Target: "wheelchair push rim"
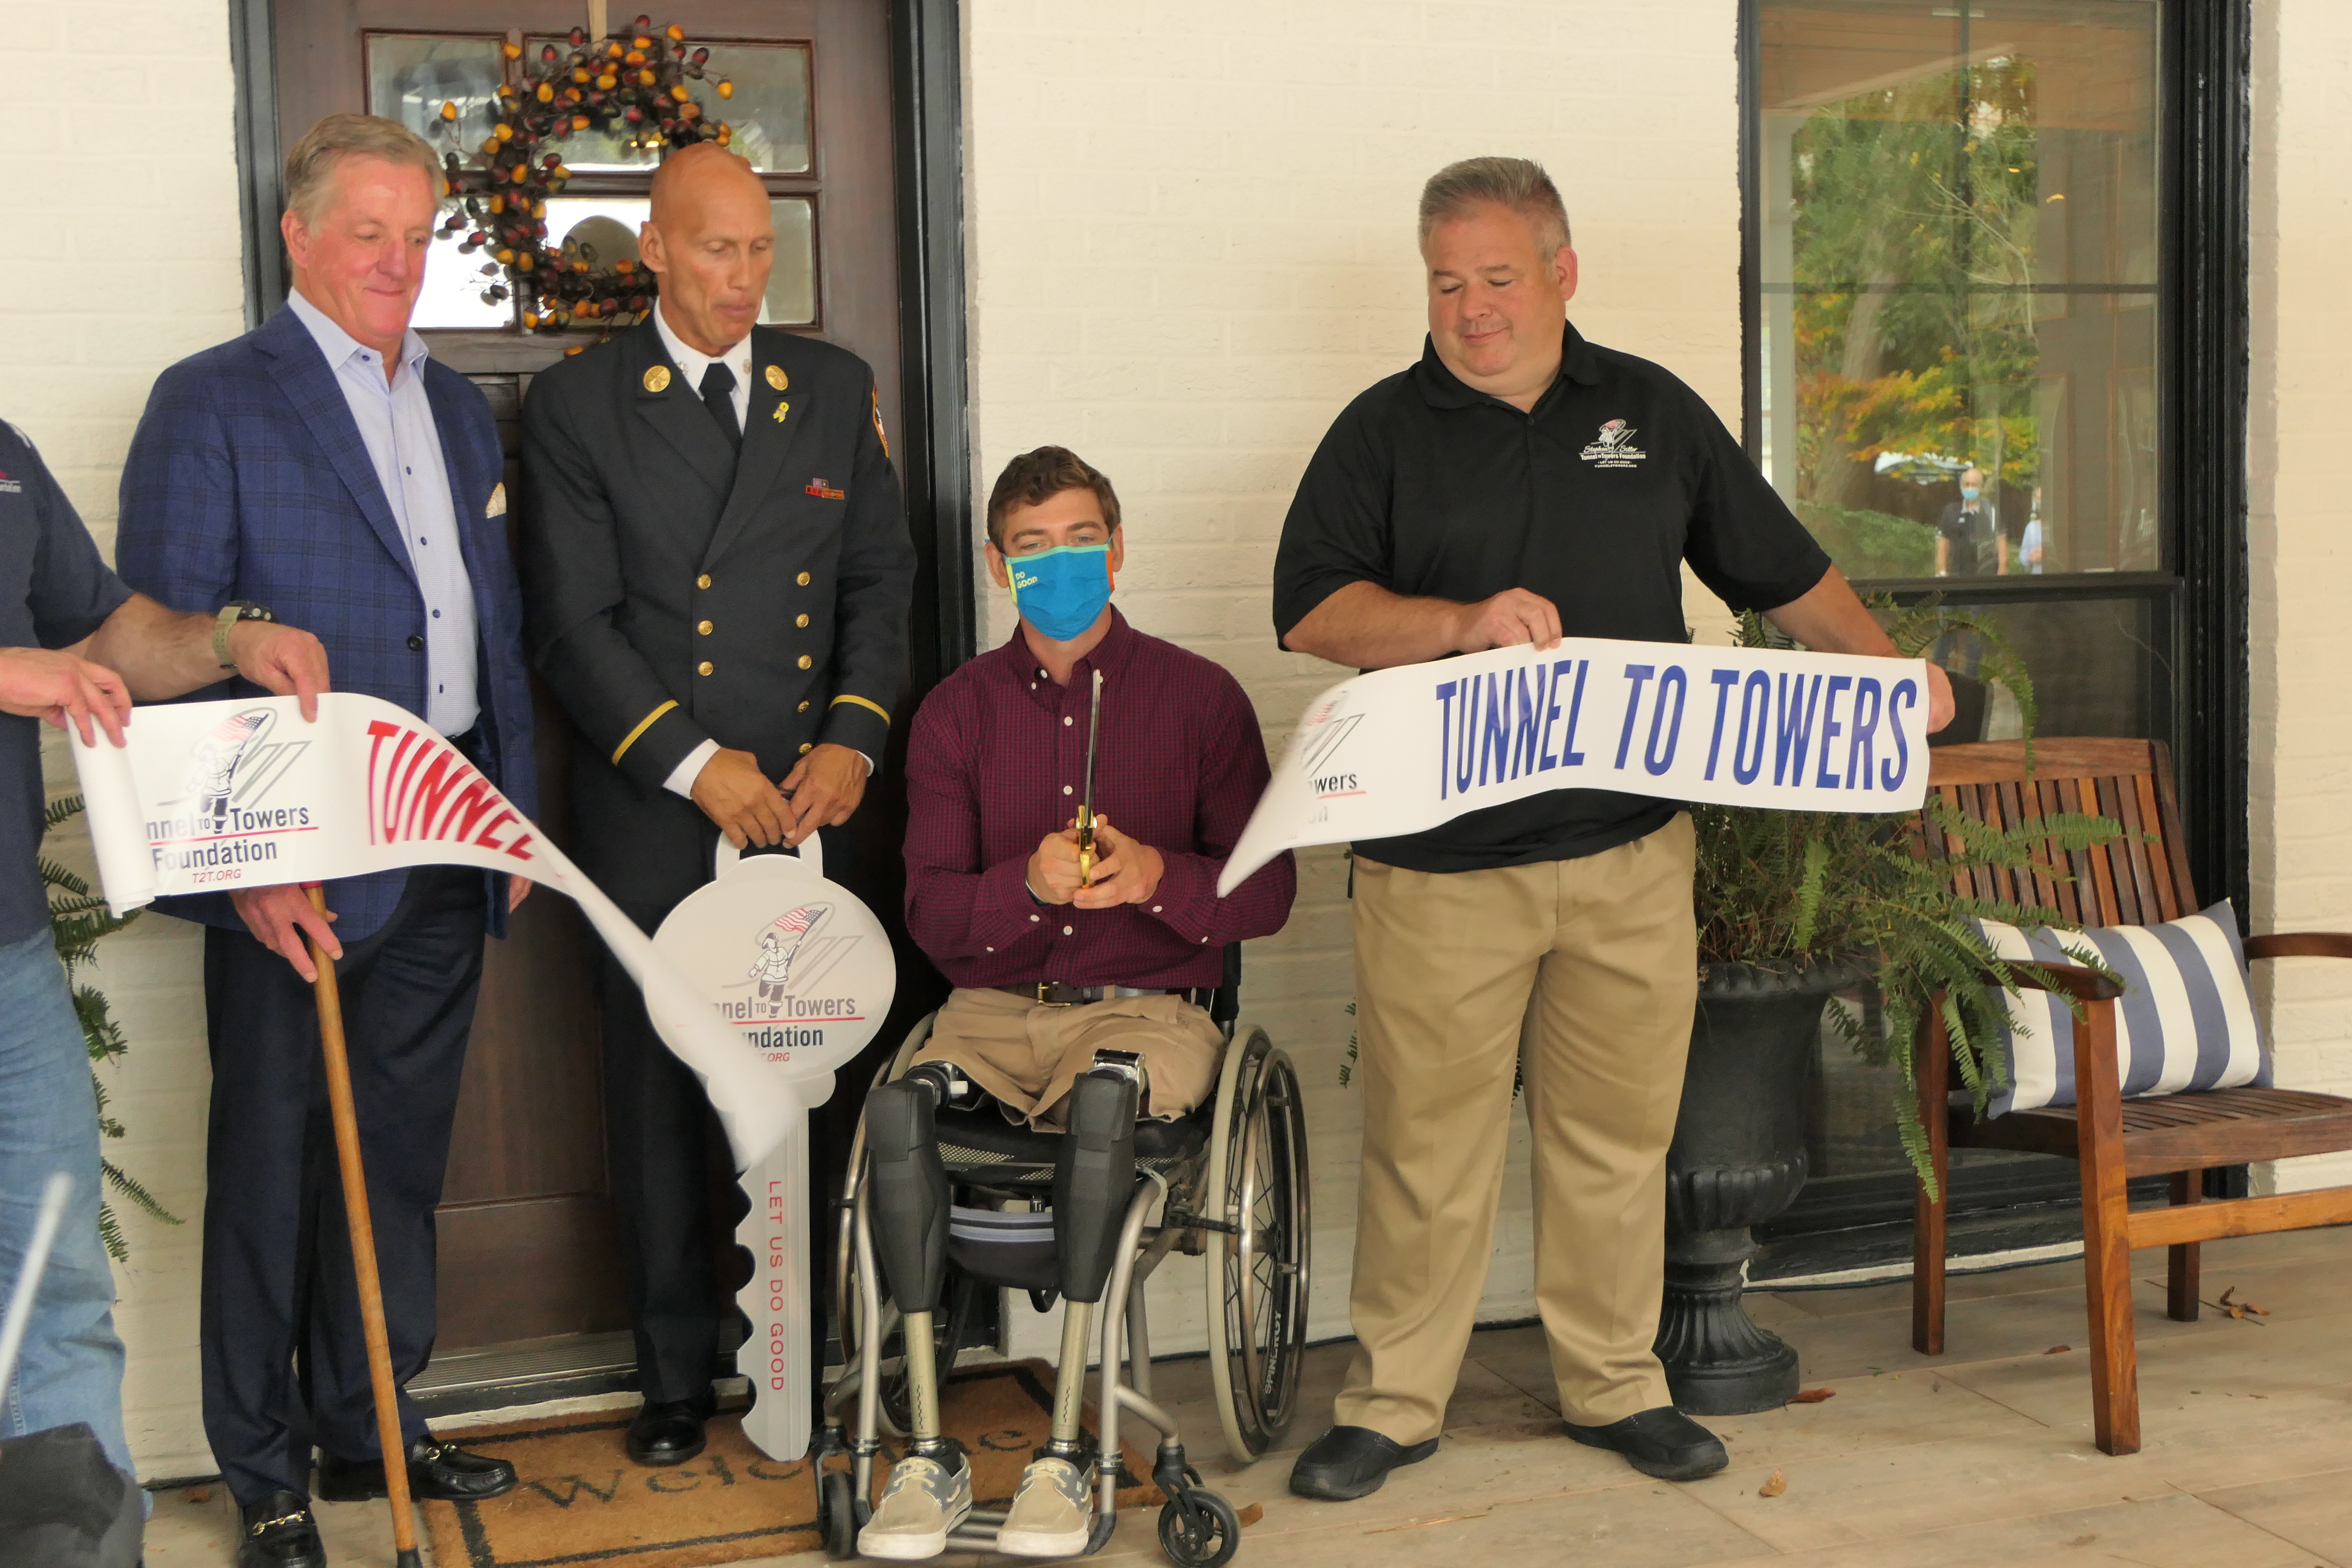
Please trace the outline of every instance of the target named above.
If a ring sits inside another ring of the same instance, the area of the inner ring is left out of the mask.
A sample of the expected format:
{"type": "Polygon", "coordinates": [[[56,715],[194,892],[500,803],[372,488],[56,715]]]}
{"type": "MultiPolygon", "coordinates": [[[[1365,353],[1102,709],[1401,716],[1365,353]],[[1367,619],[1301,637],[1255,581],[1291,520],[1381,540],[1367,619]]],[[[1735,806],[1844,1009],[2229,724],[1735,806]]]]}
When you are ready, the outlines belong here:
{"type": "Polygon", "coordinates": [[[1303,1100],[1294,1067],[1261,1028],[1237,1030],[1238,1047],[1229,1052],[1222,1077],[1202,1213],[1223,1227],[1206,1231],[1206,1308],[1223,1342],[1208,1359],[1230,1454],[1237,1463],[1254,1459],[1279,1440],[1296,1416],[1309,1297],[1311,1223],[1303,1100]]]}

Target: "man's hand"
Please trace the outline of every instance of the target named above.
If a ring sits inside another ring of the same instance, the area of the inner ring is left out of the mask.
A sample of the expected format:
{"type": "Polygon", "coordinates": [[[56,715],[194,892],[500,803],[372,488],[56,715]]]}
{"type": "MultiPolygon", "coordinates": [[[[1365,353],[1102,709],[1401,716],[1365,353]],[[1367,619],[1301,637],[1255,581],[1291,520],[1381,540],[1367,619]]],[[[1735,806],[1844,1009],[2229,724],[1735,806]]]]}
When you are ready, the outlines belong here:
{"type": "Polygon", "coordinates": [[[1460,606],[1454,640],[1456,651],[1476,653],[1496,647],[1533,643],[1541,649],[1557,646],[1563,635],[1558,610],[1552,602],[1526,589],[1511,588],[1484,600],[1460,606]]]}
{"type": "Polygon", "coordinates": [[[1165,872],[1165,861],[1158,850],[1112,828],[1106,818],[1097,816],[1096,838],[1099,857],[1094,868],[1092,884],[1076,891],[1071,900],[1079,909],[1099,909],[1145,901],[1153,896],[1165,872]]]}
{"type": "Polygon", "coordinates": [[[324,647],[313,634],[283,624],[242,620],[232,626],[225,639],[229,655],[235,659],[238,675],[276,695],[297,694],[302,717],[307,723],[316,721],[317,695],[329,689],[328,662],[324,647]]]}
{"type": "Polygon", "coordinates": [[[509,874],[509,914],[516,910],[531,891],[533,884],[528,879],[509,874]]]}
{"type": "Polygon", "coordinates": [[[232,903],[257,941],[286,959],[306,983],[315,983],[318,977],[305,942],[305,933],[317,940],[321,950],[331,959],[340,959],[343,953],[329,925],[336,917],[332,911],[322,912],[312,906],[305,889],[299,885],[287,884],[232,891],[232,903]]]}
{"type": "Polygon", "coordinates": [[[772,846],[784,838],[793,812],[782,795],[761,770],[753,752],[722,747],[710,757],[694,781],[690,796],[739,850],[754,846],[772,846]]]}
{"type": "Polygon", "coordinates": [[[1951,722],[1956,715],[1956,700],[1948,672],[1940,666],[1929,661],[1927,665],[1927,732],[1932,734],[1939,732],[1951,722]]]}
{"type": "Polygon", "coordinates": [[[1027,887],[1034,897],[1051,905],[1069,905],[1083,886],[1078,859],[1078,834],[1074,821],[1062,831],[1045,836],[1028,861],[1024,873],[1027,887]]]}
{"type": "Polygon", "coordinates": [[[95,744],[93,720],[117,747],[123,744],[122,726],[129,721],[131,700],[126,683],[114,670],[69,652],[29,647],[0,648],[0,711],[37,718],[63,730],[70,720],[85,743],[95,744]]]}
{"type": "Polygon", "coordinates": [[[862,801],[869,769],[865,756],[853,748],[834,743],[819,743],[802,758],[782,782],[781,789],[789,799],[788,828],[783,842],[795,847],[822,826],[840,825],[848,821],[862,801]]]}

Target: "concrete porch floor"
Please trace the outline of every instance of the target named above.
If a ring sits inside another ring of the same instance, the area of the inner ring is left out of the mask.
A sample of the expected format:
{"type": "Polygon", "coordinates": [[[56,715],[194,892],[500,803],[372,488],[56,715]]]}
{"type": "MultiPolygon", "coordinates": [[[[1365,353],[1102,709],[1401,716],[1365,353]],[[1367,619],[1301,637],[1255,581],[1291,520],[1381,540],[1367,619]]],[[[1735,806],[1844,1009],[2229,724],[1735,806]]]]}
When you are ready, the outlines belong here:
{"type": "MultiPolygon", "coordinates": [[[[1931,1361],[1908,1349],[1908,1285],[1748,1296],[1749,1312],[1800,1350],[1805,1386],[1834,1389],[1827,1402],[1711,1422],[1730,1447],[1728,1472],[1686,1487],[1655,1482],[1562,1437],[1539,1330],[1485,1331],[1474,1342],[1439,1453],[1356,1504],[1315,1503],[1289,1496],[1286,1481],[1295,1452],[1324,1428],[1349,1351],[1340,1344],[1309,1353],[1305,1409],[1285,1448],[1238,1472],[1225,1469],[1202,1361],[1173,1362],[1158,1368],[1156,1391],[1179,1416],[1208,1484],[1264,1516],[1244,1531],[1238,1563],[1274,1568],[1453,1563],[1683,1568],[1804,1563],[1828,1568],[1961,1568],[2125,1563],[2154,1568],[2352,1568],[2352,1227],[2209,1244],[2203,1274],[2209,1303],[2228,1289],[2271,1310],[2264,1319],[2175,1323],[2163,1315],[2162,1252],[2135,1255],[2144,1451],[2111,1459],[2092,1447],[2081,1268],[2075,1261],[1952,1280],[1948,1354],[1931,1361]],[[1776,1471],[1786,1490],[1759,1495],[1776,1471]]],[[[204,1505],[159,1495],[147,1542],[149,1568],[224,1568],[234,1561],[233,1519],[217,1487],[204,1505]]],[[[321,1508],[332,1562],[388,1565],[391,1535],[377,1504],[321,1508]]],[[[1151,1512],[1128,1513],[1098,1563],[1160,1563],[1151,1512]]],[[[950,1568],[1024,1560],[947,1556],[950,1568]]]]}

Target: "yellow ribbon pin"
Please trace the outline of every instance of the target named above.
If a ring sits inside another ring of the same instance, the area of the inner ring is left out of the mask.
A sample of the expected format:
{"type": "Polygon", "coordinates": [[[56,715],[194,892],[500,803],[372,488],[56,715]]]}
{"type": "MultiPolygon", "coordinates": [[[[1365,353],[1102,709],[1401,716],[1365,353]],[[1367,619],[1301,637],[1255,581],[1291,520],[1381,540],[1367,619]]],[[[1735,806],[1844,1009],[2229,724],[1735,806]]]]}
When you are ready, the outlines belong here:
{"type": "Polygon", "coordinates": [[[776,422],[781,423],[784,421],[787,416],[790,405],[788,402],[780,401],[776,407],[772,416],[776,422]]]}

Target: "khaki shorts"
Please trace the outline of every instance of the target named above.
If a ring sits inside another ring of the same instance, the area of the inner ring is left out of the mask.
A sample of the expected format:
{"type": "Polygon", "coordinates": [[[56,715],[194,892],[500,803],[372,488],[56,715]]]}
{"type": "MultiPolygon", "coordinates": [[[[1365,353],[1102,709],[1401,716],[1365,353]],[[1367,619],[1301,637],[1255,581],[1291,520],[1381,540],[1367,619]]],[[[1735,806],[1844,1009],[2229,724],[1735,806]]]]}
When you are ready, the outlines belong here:
{"type": "Polygon", "coordinates": [[[994,989],[955,989],[936,1016],[932,1033],[914,1061],[944,1060],[954,1064],[1017,1117],[1042,1130],[1059,1131],[1066,1126],[1066,1100],[1076,1076],[1091,1068],[1095,1051],[1108,1047],[1140,1056],[1150,1086],[1143,1115],[1170,1121],[1197,1107],[1213,1090],[1223,1051],[1223,1036],[1205,1010],[1175,994],[1118,998],[1077,1005],[1051,1005],[994,989]]]}

